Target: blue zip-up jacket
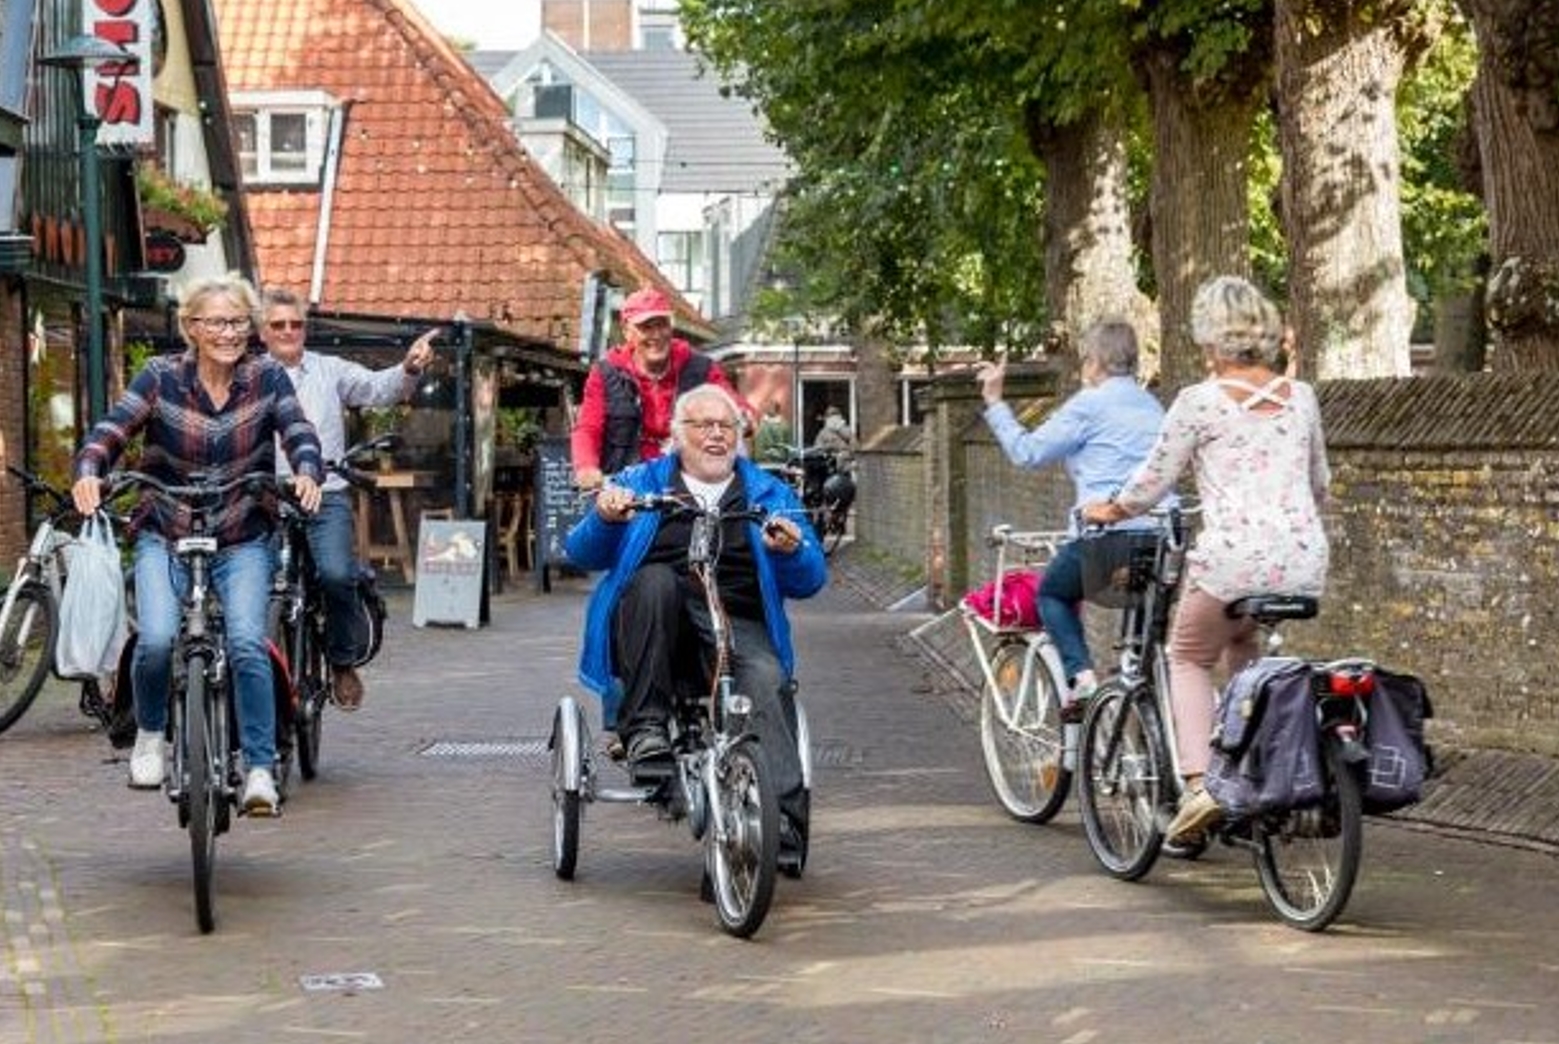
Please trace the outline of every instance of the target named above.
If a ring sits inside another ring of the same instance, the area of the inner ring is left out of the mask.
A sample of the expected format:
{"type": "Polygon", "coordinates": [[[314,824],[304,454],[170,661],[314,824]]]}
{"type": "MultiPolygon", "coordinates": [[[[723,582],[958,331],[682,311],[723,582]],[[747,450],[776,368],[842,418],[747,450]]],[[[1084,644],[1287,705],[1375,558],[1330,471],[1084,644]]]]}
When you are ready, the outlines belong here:
{"type": "MultiPolygon", "coordinates": [[[[604,724],[613,726],[621,693],[617,679],[620,673],[612,661],[610,631],[613,613],[624,586],[646,557],[657,533],[660,517],[652,512],[641,512],[624,524],[606,522],[592,509],[570,530],[564,546],[571,563],[585,570],[610,570],[595,587],[588,606],[578,671],[579,681],[601,697],[604,724]]],[[[735,463],[752,507],[796,521],[804,537],[801,546],[791,555],[774,555],[763,545],[759,523],[749,523],[749,540],[755,560],[769,638],[786,676],[794,675],[794,653],[784,599],[811,597],[826,583],[825,558],[815,533],[807,522],[801,505],[790,486],[740,456],[735,463]]],[[[637,495],[668,492],[679,467],[679,457],[675,454],[627,468],[611,481],[637,495]]]]}

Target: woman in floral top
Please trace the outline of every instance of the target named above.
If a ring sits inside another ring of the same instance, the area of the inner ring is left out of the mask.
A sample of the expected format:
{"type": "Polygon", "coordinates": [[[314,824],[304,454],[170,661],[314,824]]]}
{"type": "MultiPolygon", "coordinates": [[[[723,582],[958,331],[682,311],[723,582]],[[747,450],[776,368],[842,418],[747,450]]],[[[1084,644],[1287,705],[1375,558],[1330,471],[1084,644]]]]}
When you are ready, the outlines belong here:
{"type": "Polygon", "coordinates": [[[1192,337],[1205,350],[1211,377],[1182,391],[1171,406],[1151,455],[1112,499],[1084,506],[1085,519],[1107,525],[1144,512],[1170,492],[1188,468],[1193,468],[1202,504],[1202,528],[1188,557],[1185,582],[1170,636],[1168,655],[1178,757],[1187,784],[1178,815],[1166,831],[1171,842],[1196,841],[1220,817],[1218,806],[1200,785],[1207,765],[1215,695],[1212,672],[1221,657],[1232,672],[1259,655],[1255,623],[1226,618],[1226,604],[1262,592],[1314,596],[1322,593],[1328,564],[1328,546],[1319,511],[1330,479],[1315,390],[1277,371],[1284,330],[1276,309],[1254,286],[1239,277],[1221,276],[1201,286],[1192,304],[1192,337]]]}

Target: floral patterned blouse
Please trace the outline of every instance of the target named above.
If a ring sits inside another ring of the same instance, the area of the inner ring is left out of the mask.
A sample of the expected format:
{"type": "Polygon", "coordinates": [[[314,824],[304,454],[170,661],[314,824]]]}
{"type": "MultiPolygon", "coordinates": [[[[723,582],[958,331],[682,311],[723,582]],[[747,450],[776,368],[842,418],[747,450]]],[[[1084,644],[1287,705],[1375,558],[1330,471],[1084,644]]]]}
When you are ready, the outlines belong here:
{"type": "Polygon", "coordinates": [[[1328,545],[1320,514],[1330,476],[1316,395],[1308,384],[1279,377],[1260,389],[1234,379],[1211,379],[1183,390],[1169,409],[1154,449],[1117,495],[1117,502],[1131,516],[1146,511],[1173,488],[1188,466],[1193,466],[1202,506],[1201,529],[1188,556],[1186,581],[1225,603],[1254,594],[1273,593],[1317,596],[1323,591],[1328,564],[1328,545]],[[1282,409],[1266,412],[1255,407],[1262,403],[1279,403],[1282,409]],[[1242,403],[1231,396],[1230,389],[1250,393],[1242,403]],[[1291,394],[1285,400],[1278,392],[1291,382],[1291,394]]]}

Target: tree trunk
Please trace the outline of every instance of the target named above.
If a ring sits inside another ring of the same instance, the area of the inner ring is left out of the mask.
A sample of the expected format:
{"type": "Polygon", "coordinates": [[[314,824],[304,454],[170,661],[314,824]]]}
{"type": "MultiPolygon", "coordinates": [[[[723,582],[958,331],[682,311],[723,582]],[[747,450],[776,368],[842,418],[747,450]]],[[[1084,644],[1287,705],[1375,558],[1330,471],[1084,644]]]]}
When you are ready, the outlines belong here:
{"type": "Polygon", "coordinates": [[[1289,245],[1289,321],[1296,331],[1302,373],[1319,379],[1406,376],[1409,372],[1414,307],[1406,286],[1400,215],[1401,169],[1395,118],[1396,91],[1417,40],[1413,22],[1391,4],[1360,7],[1345,0],[1277,0],[1275,18],[1284,229],[1289,245]]]}
{"type": "Polygon", "coordinates": [[[1485,358],[1483,291],[1481,285],[1472,291],[1445,295],[1436,299],[1435,307],[1433,372],[1438,375],[1477,373],[1483,369],[1485,358]]]}
{"type": "Polygon", "coordinates": [[[1495,371],[1559,370],[1559,49],[1553,46],[1554,26],[1559,23],[1559,5],[1553,0],[1460,0],[1473,24],[1479,48],[1479,71],[1472,89],[1473,122],[1480,152],[1483,196],[1489,222],[1491,272],[1485,305],[1490,330],[1489,365],[1495,371]]]}
{"type": "Polygon", "coordinates": [[[1198,286],[1216,275],[1250,276],[1249,244],[1248,165],[1257,93],[1202,92],[1179,75],[1179,57],[1170,49],[1146,51],[1142,62],[1151,97],[1154,153],[1151,194],[1152,256],[1158,284],[1158,300],[1162,334],[1161,387],[1167,394],[1204,377],[1203,355],[1190,339],[1190,306],[1198,286]]]}
{"type": "Polygon", "coordinates": [[[1159,327],[1150,302],[1138,288],[1132,256],[1131,223],[1127,194],[1127,159],[1124,127],[1094,115],[1061,128],[1044,122],[1030,110],[1028,125],[1030,146],[1047,171],[1047,198],[1044,226],[1046,301],[1052,332],[1048,348],[1073,364],[1076,339],[1089,324],[1104,316],[1121,316],[1132,321],[1143,344],[1145,361],[1156,357],[1159,327]]]}
{"type": "Polygon", "coordinates": [[[855,419],[856,433],[863,443],[882,428],[899,424],[899,396],[894,365],[889,355],[890,344],[875,327],[863,331],[855,343],[855,359],[856,401],[859,414],[855,419]]]}

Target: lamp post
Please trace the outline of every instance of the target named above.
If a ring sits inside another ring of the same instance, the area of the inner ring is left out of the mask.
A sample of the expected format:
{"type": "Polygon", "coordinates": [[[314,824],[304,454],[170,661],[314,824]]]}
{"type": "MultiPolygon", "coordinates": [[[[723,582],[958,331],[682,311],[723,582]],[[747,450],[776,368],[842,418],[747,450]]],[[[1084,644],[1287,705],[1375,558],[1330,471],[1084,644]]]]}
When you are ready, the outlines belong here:
{"type": "Polygon", "coordinates": [[[84,76],[87,69],[107,64],[134,61],[134,56],[117,45],[94,35],[82,34],[70,38],[56,50],[38,59],[42,65],[75,71],[80,103],[76,120],[85,243],[85,310],[88,382],[87,415],[88,426],[94,424],[107,409],[105,350],[101,315],[103,306],[102,267],[103,241],[97,137],[102,122],[87,92],[84,76]]]}

